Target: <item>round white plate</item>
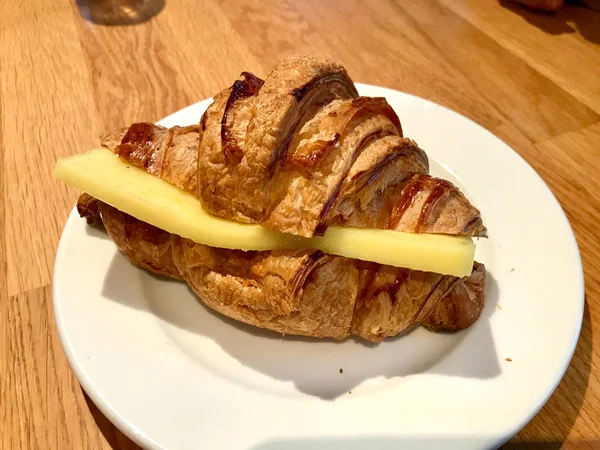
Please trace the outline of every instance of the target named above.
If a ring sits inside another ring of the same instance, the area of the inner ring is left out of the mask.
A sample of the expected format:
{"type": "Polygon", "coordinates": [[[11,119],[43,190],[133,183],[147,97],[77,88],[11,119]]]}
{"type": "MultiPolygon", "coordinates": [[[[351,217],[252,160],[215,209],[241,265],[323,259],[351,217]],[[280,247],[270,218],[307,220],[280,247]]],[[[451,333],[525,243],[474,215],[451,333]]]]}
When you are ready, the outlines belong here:
{"type": "MultiPolygon", "coordinates": [[[[558,202],[534,170],[502,141],[465,117],[428,101],[389,89],[359,85],[360,94],[386,97],[400,117],[406,135],[416,140],[429,154],[434,175],[445,177],[458,184],[482,213],[490,238],[477,241],[477,259],[487,265],[488,277],[485,308],[480,319],[468,330],[455,334],[435,334],[422,329],[375,346],[352,338],[342,342],[283,336],[229,320],[204,307],[184,284],[157,278],[130,264],[101,229],[90,227],[73,211],[64,229],[56,257],[53,291],[55,316],[66,355],[83,388],[108,419],[140,445],[154,449],[241,449],[268,450],[394,448],[490,448],[502,444],[530,420],[556,387],[572,356],[582,321],[584,290],[581,262],[572,230],[558,202]]],[[[197,123],[209,100],[187,107],[160,122],[167,126],[197,123]]]]}

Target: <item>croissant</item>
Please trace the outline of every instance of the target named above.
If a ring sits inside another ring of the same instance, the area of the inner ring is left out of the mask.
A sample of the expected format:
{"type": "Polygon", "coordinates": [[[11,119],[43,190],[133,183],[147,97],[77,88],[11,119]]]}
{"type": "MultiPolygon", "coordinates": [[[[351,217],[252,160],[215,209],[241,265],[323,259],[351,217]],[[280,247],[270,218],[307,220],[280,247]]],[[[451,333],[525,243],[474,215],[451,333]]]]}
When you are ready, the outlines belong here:
{"type": "MultiPolygon", "coordinates": [[[[405,232],[439,233],[479,237],[487,235],[479,212],[452,183],[428,175],[429,165],[426,153],[413,141],[404,137],[399,119],[385,99],[359,97],[351,80],[342,66],[320,57],[296,57],[278,64],[264,81],[245,71],[231,87],[216,95],[197,126],[168,128],[141,122],[107,136],[101,143],[127,161],[197,196],[206,210],[222,218],[261,225],[278,231],[309,237],[323,234],[329,225],[391,229],[405,232]]],[[[329,255],[317,250],[255,251],[229,250],[202,245],[158,229],[83,193],[78,202],[79,214],[90,222],[101,221],[116,245],[135,264],[154,273],[186,281],[206,305],[231,318],[282,333],[341,339],[353,334],[374,342],[403,333],[420,324],[434,331],[458,331],[475,323],[484,305],[485,266],[474,262],[472,275],[463,278],[382,265],[329,255]]]]}

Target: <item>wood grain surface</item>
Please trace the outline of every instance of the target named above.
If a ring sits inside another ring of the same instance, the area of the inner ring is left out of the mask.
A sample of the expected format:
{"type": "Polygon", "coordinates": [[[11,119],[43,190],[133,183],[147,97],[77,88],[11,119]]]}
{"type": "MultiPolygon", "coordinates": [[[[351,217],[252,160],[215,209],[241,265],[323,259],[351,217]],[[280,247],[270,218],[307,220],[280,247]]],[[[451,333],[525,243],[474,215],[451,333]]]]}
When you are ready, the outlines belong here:
{"type": "Polygon", "coordinates": [[[473,0],[274,1],[228,0],[46,0],[42,2],[2,1],[0,16],[0,449],[133,449],[138,447],[109,423],[83,393],[62,352],[52,314],[51,277],[58,238],[78,194],[52,178],[55,158],[92,149],[103,132],[140,120],[153,121],[219,91],[246,69],[261,75],[284,56],[321,52],[342,62],[356,81],[386,86],[422,96],[458,111],[494,132],[519,152],[549,184],[571,220],[582,254],[586,286],[586,307],[581,336],[572,362],[562,382],[543,409],[506,447],[513,448],[600,448],[600,175],[600,13],[569,5],[555,16],[539,15],[509,3],[473,0]]]}

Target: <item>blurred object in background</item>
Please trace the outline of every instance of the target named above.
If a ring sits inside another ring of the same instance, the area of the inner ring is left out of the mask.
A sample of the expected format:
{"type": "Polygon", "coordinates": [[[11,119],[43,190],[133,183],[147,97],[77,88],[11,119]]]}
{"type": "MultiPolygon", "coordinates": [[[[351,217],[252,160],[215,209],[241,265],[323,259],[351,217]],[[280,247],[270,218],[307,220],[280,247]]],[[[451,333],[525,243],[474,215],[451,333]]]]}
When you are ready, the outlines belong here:
{"type": "Polygon", "coordinates": [[[590,8],[600,11],[600,0],[579,0],[579,3],[590,8]]]}
{"type": "Polygon", "coordinates": [[[579,1],[565,0],[563,5],[563,0],[499,0],[503,7],[521,16],[528,22],[548,34],[555,35],[569,34],[579,32],[582,38],[594,44],[600,44],[600,0],[591,0],[579,1]],[[550,1],[554,1],[557,10],[545,9],[550,6],[550,1]]]}
{"type": "Polygon", "coordinates": [[[563,0],[512,0],[534,9],[542,10],[547,11],[556,11],[563,6],[563,0]]]}
{"type": "Polygon", "coordinates": [[[158,14],[165,7],[165,0],[76,0],[80,15],[86,20],[95,24],[104,25],[133,25],[142,23],[147,21],[158,14]]]}
{"type": "MultiPolygon", "coordinates": [[[[564,4],[564,0],[510,0],[522,4],[533,9],[552,12],[558,11],[564,4]]],[[[579,0],[571,1],[567,0],[568,3],[572,3],[578,5],[585,6],[596,10],[600,10],[600,0],[579,0]]]]}

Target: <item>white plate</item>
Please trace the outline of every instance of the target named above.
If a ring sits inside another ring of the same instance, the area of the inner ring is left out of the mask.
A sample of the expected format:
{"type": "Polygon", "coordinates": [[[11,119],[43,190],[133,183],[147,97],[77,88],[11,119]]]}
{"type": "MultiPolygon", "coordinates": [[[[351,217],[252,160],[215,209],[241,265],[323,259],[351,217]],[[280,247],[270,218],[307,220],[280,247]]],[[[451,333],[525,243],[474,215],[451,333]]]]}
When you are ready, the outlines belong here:
{"type": "MultiPolygon", "coordinates": [[[[477,259],[488,266],[487,303],[480,319],[469,330],[456,334],[432,334],[420,328],[405,336],[374,345],[351,339],[341,342],[282,336],[229,320],[204,307],[184,284],[154,277],[128,263],[102,230],[90,227],[72,211],[58,247],[54,276],[54,309],[60,337],[70,363],[83,388],[109,420],[140,445],[155,449],[270,449],[449,448],[487,448],[500,445],[525,425],[549,397],[567,368],[578,337],[582,319],[584,291],[581,261],[571,227],[553,194],[529,165],[499,139],[465,117],[428,101],[389,89],[358,85],[362,95],[386,97],[400,117],[406,135],[416,140],[429,154],[433,174],[446,177],[459,185],[481,212],[491,238],[477,242],[477,259]]],[[[197,123],[209,100],[190,106],[160,122],[167,126],[197,123]]]]}

